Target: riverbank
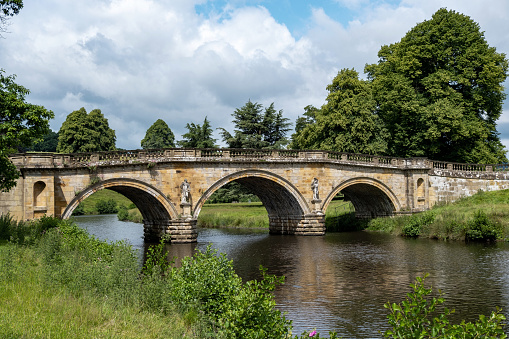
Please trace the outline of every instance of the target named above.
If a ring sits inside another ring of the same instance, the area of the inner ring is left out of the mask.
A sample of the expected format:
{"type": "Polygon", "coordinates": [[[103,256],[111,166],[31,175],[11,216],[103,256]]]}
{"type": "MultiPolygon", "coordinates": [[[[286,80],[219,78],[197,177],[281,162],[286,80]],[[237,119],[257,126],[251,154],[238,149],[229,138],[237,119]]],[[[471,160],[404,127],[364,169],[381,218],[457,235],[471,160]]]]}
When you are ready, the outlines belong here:
{"type": "Polygon", "coordinates": [[[421,237],[445,240],[484,241],[509,240],[509,190],[502,190],[498,191],[486,192],[481,191],[470,197],[463,198],[453,203],[445,203],[434,206],[431,210],[410,216],[403,216],[391,218],[376,218],[366,223],[366,229],[385,232],[406,237],[421,237]]]}

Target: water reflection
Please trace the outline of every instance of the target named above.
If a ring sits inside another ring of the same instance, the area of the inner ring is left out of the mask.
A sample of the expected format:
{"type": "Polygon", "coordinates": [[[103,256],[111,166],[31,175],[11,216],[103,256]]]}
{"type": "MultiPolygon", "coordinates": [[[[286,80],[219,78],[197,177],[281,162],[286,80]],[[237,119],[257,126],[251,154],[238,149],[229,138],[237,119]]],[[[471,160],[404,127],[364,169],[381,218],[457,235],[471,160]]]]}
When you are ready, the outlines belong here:
{"type": "MultiPolygon", "coordinates": [[[[455,319],[476,320],[478,314],[488,314],[498,305],[509,317],[509,243],[500,243],[489,245],[399,238],[384,234],[364,232],[328,234],[321,237],[272,236],[264,232],[217,229],[200,229],[197,244],[179,244],[168,246],[169,256],[180,258],[191,255],[197,249],[204,250],[210,244],[233,260],[236,271],[245,280],[259,278],[259,266],[263,265],[272,274],[286,276],[286,283],[275,291],[277,306],[293,320],[295,333],[308,329],[316,328],[321,332],[336,329],[340,335],[347,338],[370,338],[381,337],[379,332],[386,328],[386,312],[382,305],[387,301],[398,302],[404,298],[416,276],[431,273],[427,282],[444,291],[447,307],[456,309],[455,319]]],[[[142,225],[116,221],[116,216],[99,217],[79,217],[78,223],[101,239],[116,240],[127,239],[142,252],[145,247],[142,238],[142,225]],[[98,224],[91,227],[90,221],[98,224]]]]}

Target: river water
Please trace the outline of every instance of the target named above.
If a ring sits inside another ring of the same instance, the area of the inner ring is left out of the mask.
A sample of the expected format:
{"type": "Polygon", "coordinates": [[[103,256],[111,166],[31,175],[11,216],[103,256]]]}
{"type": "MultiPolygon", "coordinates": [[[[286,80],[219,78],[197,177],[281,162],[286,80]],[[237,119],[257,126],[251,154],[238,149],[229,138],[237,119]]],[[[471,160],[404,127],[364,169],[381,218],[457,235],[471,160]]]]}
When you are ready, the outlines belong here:
{"type": "MultiPolygon", "coordinates": [[[[455,309],[452,320],[464,319],[475,322],[478,314],[489,314],[497,306],[503,308],[503,313],[509,318],[509,243],[485,244],[470,244],[422,239],[407,239],[390,235],[370,232],[332,233],[319,237],[285,236],[269,235],[267,231],[220,229],[198,229],[198,243],[169,245],[167,249],[172,257],[190,256],[196,249],[203,250],[210,244],[233,260],[236,271],[242,278],[247,280],[259,278],[259,266],[264,265],[270,274],[286,276],[285,284],[276,289],[275,296],[278,307],[293,321],[294,335],[315,328],[323,334],[335,329],[342,338],[381,338],[379,331],[387,330],[387,312],[382,305],[388,301],[400,302],[410,290],[409,286],[417,277],[429,272],[429,277],[424,281],[444,293],[446,307],[455,309]]],[[[140,250],[140,258],[145,248],[142,225],[128,222],[119,222],[115,215],[100,216],[82,216],[75,219],[79,225],[101,239],[112,241],[126,239],[136,249],[140,250]]]]}

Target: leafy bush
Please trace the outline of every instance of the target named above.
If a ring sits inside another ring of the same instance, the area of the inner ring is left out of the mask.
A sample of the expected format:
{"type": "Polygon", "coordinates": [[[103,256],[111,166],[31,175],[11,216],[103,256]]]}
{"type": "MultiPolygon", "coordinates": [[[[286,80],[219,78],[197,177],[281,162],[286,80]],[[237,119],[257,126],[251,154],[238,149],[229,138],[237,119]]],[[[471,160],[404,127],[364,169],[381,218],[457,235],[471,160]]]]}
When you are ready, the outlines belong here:
{"type": "Polygon", "coordinates": [[[0,217],[0,240],[8,240],[10,239],[11,229],[13,225],[15,223],[12,217],[9,213],[5,214],[1,214],[0,217]]]}
{"type": "Polygon", "coordinates": [[[97,201],[95,206],[98,213],[101,214],[114,214],[118,212],[117,203],[114,199],[110,199],[106,200],[101,200],[97,201]]]}
{"type": "Polygon", "coordinates": [[[488,217],[484,211],[479,210],[474,213],[474,219],[469,223],[467,227],[465,236],[466,240],[471,241],[494,241],[499,238],[502,231],[501,228],[494,223],[490,221],[488,217]]]}
{"type": "Polygon", "coordinates": [[[384,332],[383,336],[387,338],[503,338],[508,338],[504,333],[502,322],[506,319],[504,315],[500,314],[498,310],[487,317],[481,314],[478,321],[474,323],[462,321],[459,325],[450,324],[447,317],[455,311],[444,307],[442,312],[437,311],[437,307],[444,303],[440,290],[438,298],[430,296],[432,288],[425,288],[423,282],[427,275],[423,278],[417,276],[415,284],[411,284],[414,293],[408,293],[406,299],[399,304],[393,303],[387,303],[383,306],[391,311],[388,316],[389,324],[392,328],[384,332]]]}
{"type": "Polygon", "coordinates": [[[117,216],[118,220],[123,221],[129,220],[129,212],[127,208],[123,205],[119,207],[118,210],[117,216]]]}
{"type": "Polygon", "coordinates": [[[402,229],[402,235],[408,237],[417,237],[421,234],[421,230],[426,227],[432,224],[435,218],[435,214],[431,211],[429,211],[416,214],[411,216],[408,221],[402,229]]]}

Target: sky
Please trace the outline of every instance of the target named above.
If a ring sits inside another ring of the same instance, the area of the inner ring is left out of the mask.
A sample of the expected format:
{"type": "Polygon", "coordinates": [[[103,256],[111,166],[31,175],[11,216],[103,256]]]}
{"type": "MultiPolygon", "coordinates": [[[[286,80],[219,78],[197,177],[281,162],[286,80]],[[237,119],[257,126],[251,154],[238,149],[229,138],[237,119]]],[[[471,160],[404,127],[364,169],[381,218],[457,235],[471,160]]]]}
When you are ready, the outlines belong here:
{"type": "MultiPolygon", "coordinates": [[[[364,77],[364,65],[376,62],[380,46],[397,42],[416,24],[428,19],[440,8],[451,9],[469,16],[479,24],[489,45],[501,53],[509,54],[509,1],[505,0],[294,0],[35,0],[25,0],[22,11],[10,20],[10,24],[0,40],[0,67],[8,74],[17,74],[16,82],[31,90],[27,102],[41,105],[54,112],[55,117],[50,123],[52,130],[58,131],[68,114],[84,106],[87,111],[99,108],[116,132],[118,148],[138,150],[147,130],[157,119],[164,119],[179,141],[187,123],[202,124],[206,116],[214,129],[221,127],[233,132],[232,113],[250,100],[267,107],[271,104],[293,123],[307,105],[322,106],[327,95],[326,87],[342,68],[354,68],[364,77]]],[[[503,113],[497,128],[503,143],[509,150],[509,104],[506,98],[503,113]]],[[[219,145],[224,146],[216,129],[214,135],[219,145]]]]}

